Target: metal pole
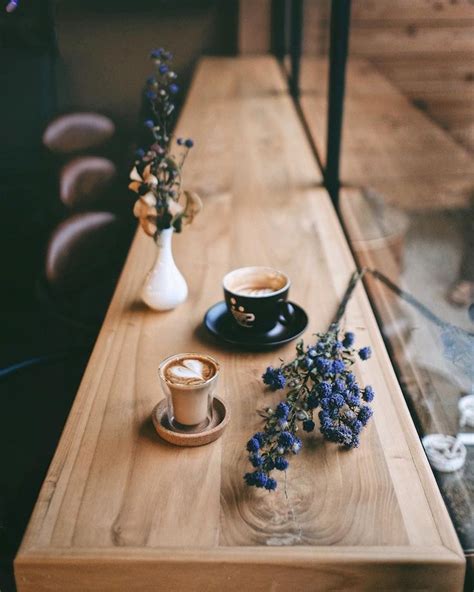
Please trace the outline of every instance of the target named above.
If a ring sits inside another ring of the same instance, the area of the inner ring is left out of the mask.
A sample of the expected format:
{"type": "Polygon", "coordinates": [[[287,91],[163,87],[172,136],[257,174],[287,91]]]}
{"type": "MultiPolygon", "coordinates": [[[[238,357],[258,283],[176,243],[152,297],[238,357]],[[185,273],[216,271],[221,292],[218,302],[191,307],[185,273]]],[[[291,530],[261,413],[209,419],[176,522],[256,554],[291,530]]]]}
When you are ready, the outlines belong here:
{"type": "Polygon", "coordinates": [[[325,184],[335,206],[338,207],[338,202],[340,183],[339,173],[340,165],[341,137],[342,133],[345,84],[345,74],[349,40],[351,0],[332,0],[331,7],[330,38],[330,58],[328,102],[327,139],[325,184]]]}
{"type": "Polygon", "coordinates": [[[303,0],[291,0],[291,36],[290,41],[291,63],[291,68],[290,89],[293,97],[298,98],[299,96],[300,66],[302,50],[303,24],[303,0]]]}
{"type": "Polygon", "coordinates": [[[286,0],[272,0],[271,21],[271,39],[272,51],[278,60],[283,60],[286,53],[286,21],[285,16],[286,0]]]}

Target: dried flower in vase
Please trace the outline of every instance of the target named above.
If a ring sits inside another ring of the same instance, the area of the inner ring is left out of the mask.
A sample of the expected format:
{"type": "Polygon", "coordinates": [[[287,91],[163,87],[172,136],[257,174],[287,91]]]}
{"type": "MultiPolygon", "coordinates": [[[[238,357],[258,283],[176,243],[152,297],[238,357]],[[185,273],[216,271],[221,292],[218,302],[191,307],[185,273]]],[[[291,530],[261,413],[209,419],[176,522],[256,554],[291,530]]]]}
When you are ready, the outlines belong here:
{"type": "Polygon", "coordinates": [[[174,142],[170,131],[175,108],[173,97],[179,90],[176,80],[177,75],[171,68],[172,54],[162,49],[158,49],[151,52],[150,56],[155,68],[155,74],[147,79],[145,98],[149,103],[152,115],[143,125],[149,130],[151,141],[148,150],[141,149],[137,150],[137,159],[130,175],[131,182],[128,187],[140,196],[134,206],[134,215],[138,218],[145,233],[156,238],[162,230],[173,228],[177,232],[181,232],[183,224],[190,224],[202,207],[202,203],[197,193],[182,191],[182,169],[187,156],[194,143],[192,139],[179,138],[174,142]]]}

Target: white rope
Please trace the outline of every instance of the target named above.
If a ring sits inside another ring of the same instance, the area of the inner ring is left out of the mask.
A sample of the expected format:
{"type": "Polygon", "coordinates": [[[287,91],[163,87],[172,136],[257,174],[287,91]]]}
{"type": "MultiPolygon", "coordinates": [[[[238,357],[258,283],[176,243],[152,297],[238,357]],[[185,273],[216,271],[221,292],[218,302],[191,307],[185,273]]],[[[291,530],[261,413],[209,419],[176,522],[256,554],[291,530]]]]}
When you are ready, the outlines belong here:
{"type": "Polygon", "coordinates": [[[452,436],[440,434],[430,434],[421,439],[431,466],[435,469],[441,472],[452,472],[458,470],[464,465],[466,457],[466,447],[459,439],[452,436]]]}
{"type": "Polygon", "coordinates": [[[474,427],[474,395],[469,395],[460,398],[458,404],[458,408],[461,415],[460,419],[460,423],[461,427],[467,426],[470,427],[474,427]]]}

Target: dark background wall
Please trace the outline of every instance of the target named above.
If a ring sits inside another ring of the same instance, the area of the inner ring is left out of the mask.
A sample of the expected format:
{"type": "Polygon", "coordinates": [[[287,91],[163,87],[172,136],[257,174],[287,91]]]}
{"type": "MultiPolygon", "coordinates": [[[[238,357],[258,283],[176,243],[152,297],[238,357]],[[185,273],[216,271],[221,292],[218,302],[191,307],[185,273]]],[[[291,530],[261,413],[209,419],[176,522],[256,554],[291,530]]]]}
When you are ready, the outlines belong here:
{"type": "Polygon", "coordinates": [[[129,129],[135,124],[139,102],[139,90],[150,69],[147,57],[151,48],[163,46],[175,54],[175,66],[184,85],[188,83],[195,62],[202,53],[227,54],[235,52],[236,40],[235,24],[236,14],[236,4],[222,0],[144,0],[129,2],[123,0],[99,2],[71,0],[57,3],[56,17],[58,42],[60,49],[58,75],[59,109],[83,108],[93,108],[107,113],[129,129]]]}
{"type": "Polygon", "coordinates": [[[202,53],[229,54],[236,50],[236,35],[237,3],[233,0],[136,0],[132,2],[121,0],[105,0],[99,3],[88,0],[22,0],[17,10],[10,14],[0,10],[0,128],[2,132],[0,174],[27,166],[32,169],[42,130],[50,118],[59,111],[88,110],[103,112],[111,116],[119,126],[131,132],[137,120],[141,87],[149,69],[148,54],[155,46],[164,46],[176,55],[175,66],[185,89],[196,61],[202,53]]]}

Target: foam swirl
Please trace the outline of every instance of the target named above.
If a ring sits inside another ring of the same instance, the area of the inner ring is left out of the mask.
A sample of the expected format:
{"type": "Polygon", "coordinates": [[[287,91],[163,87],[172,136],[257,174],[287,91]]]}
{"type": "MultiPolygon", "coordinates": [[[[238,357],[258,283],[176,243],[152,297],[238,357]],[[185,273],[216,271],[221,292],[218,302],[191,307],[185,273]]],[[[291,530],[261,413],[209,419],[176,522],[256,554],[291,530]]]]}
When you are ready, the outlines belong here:
{"type": "Polygon", "coordinates": [[[168,365],[165,370],[165,375],[168,381],[175,384],[195,384],[207,381],[215,372],[213,366],[206,361],[195,358],[185,358],[181,359],[175,360],[168,365]]]}

